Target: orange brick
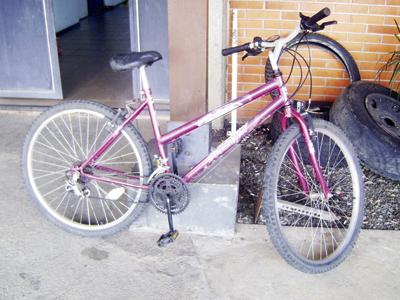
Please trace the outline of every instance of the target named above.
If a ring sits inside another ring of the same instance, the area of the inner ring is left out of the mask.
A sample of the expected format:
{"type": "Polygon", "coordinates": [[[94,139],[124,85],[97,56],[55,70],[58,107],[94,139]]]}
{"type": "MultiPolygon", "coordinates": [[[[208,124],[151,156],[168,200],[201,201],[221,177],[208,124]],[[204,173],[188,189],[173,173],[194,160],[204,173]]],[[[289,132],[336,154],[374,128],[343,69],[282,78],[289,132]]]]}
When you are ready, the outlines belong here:
{"type": "Polygon", "coordinates": [[[312,83],[313,81],[313,86],[325,86],[326,84],[326,79],[324,78],[313,78],[312,83]]]}
{"type": "Polygon", "coordinates": [[[256,112],[255,111],[251,111],[243,109],[239,109],[238,112],[238,120],[240,121],[244,121],[249,119],[255,116],[256,114],[256,112]]]}
{"type": "Polygon", "coordinates": [[[362,33],[366,31],[366,28],[367,26],[363,24],[340,24],[336,25],[334,30],[338,32],[349,32],[362,33]]]}
{"type": "MultiPolygon", "coordinates": [[[[327,70],[323,69],[313,69],[312,75],[316,77],[320,76],[322,77],[326,77],[328,73],[327,70]]],[[[339,78],[343,77],[343,71],[341,70],[329,70],[329,76],[331,76],[335,78],[339,78]]]]}
{"type": "MultiPolygon", "coordinates": [[[[246,35],[246,31],[243,29],[238,29],[237,34],[238,34],[238,38],[243,37],[247,36],[246,35]]],[[[230,36],[232,36],[232,33],[230,33],[230,36]]]]}
{"type": "Polygon", "coordinates": [[[318,3],[310,2],[302,1],[304,2],[300,2],[300,11],[304,13],[305,12],[307,12],[306,16],[307,15],[311,16],[312,15],[307,13],[311,13],[313,14],[328,6],[327,5],[326,3],[318,3]]]}
{"type": "MultiPolygon", "coordinates": [[[[239,20],[238,23],[238,28],[259,28],[263,27],[263,21],[261,20],[251,20],[245,19],[247,20],[239,20]]],[[[238,31],[245,31],[242,29],[238,31]]]]}
{"type": "Polygon", "coordinates": [[[266,7],[267,9],[286,10],[295,10],[297,11],[299,6],[298,3],[299,2],[281,2],[269,1],[267,2],[266,3],[266,7]]]}
{"type": "MultiPolygon", "coordinates": [[[[239,20],[240,19],[246,18],[246,10],[239,9],[237,12],[237,16],[239,20]]],[[[232,8],[231,10],[230,14],[231,13],[230,15],[232,15],[232,8]]]]}
{"type": "Polygon", "coordinates": [[[313,86],[312,90],[312,94],[327,95],[339,95],[341,92],[341,88],[314,88],[313,86]]]}
{"type": "MultiPolygon", "coordinates": [[[[351,0],[326,0],[323,2],[328,2],[328,3],[332,2],[341,3],[350,3],[353,1],[351,0]]],[[[333,8],[331,4],[329,4],[325,5],[329,8],[333,8]]]]}
{"type": "MultiPolygon", "coordinates": [[[[312,56],[311,63],[311,68],[314,68],[319,67],[317,68],[322,68],[326,67],[327,62],[326,60],[322,60],[314,59],[312,56]]],[[[308,57],[305,59],[308,60],[308,57]]]]}
{"type": "Polygon", "coordinates": [[[326,85],[329,86],[344,87],[348,85],[349,84],[349,80],[348,78],[344,79],[332,78],[330,78],[326,80],[326,85]]]}
{"type": "Polygon", "coordinates": [[[385,44],[398,44],[399,42],[395,37],[394,35],[384,35],[382,38],[382,42],[385,44]]]}
{"type": "Polygon", "coordinates": [[[389,34],[393,34],[397,33],[397,28],[394,26],[382,26],[372,25],[368,25],[368,32],[371,33],[389,34]]]}
{"type": "Polygon", "coordinates": [[[358,5],[344,4],[335,4],[334,8],[334,12],[337,13],[341,13],[339,12],[346,13],[353,13],[351,14],[360,13],[368,13],[368,5],[364,5],[356,4],[358,5]]]}
{"type": "Polygon", "coordinates": [[[263,100],[257,100],[248,104],[244,106],[245,109],[250,110],[259,111],[268,105],[268,102],[266,100],[262,99],[263,100]]]}
{"type": "Polygon", "coordinates": [[[271,35],[272,35],[276,34],[276,30],[258,29],[246,29],[246,36],[250,41],[253,37],[258,36],[263,37],[265,38],[271,35]]]}
{"type": "Polygon", "coordinates": [[[244,66],[243,69],[242,73],[253,74],[264,74],[264,66],[244,66]]]}
{"type": "Polygon", "coordinates": [[[379,62],[360,62],[359,64],[359,68],[362,70],[377,70],[381,68],[384,64],[385,63],[379,62]]]}
{"type": "Polygon", "coordinates": [[[392,45],[374,44],[365,44],[364,47],[364,51],[373,52],[382,52],[386,53],[394,51],[396,48],[396,47],[392,45]]]}
{"type": "Polygon", "coordinates": [[[385,4],[385,0],[352,0],[353,3],[366,4],[385,4]]]}
{"type": "Polygon", "coordinates": [[[326,68],[331,69],[343,69],[344,67],[342,63],[340,61],[336,60],[331,60],[333,61],[330,61],[326,64],[326,68]]]}
{"type": "Polygon", "coordinates": [[[384,21],[385,19],[384,24],[389,25],[394,25],[396,24],[394,20],[396,19],[398,24],[399,22],[400,24],[400,19],[396,18],[392,16],[390,17],[386,17],[385,16],[384,21]]]}
{"type": "Polygon", "coordinates": [[[323,34],[328,36],[335,40],[339,41],[337,42],[347,41],[350,34],[344,33],[328,32],[324,32],[323,34]]]}
{"type": "Polygon", "coordinates": [[[392,55],[391,53],[385,53],[383,54],[378,54],[377,57],[377,61],[381,62],[385,62],[389,60],[392,55]]]}
{"type": "Polygon", "coordinates": [[[377,78],[377,76],[376,72],[368,71],[362,71],[360,72],[361,74],[361,79],[364,80],[373,80],[377,78]]]}
{"type": "Polygon", "coordinates": [[[300,20],[299,13],[297,12],[291,12],[285,11],[287,12],[282,12],[282,19],[287,20],[298,20],[296,21],[300,20]]]}
{"type": "Polygon", "coordinates": [[[369,12],[370,14],[389,15],[398,16],[400,13],[400,9],[399,7],[387,6],[370,6],[369,8],[369,12]]]}
{"type": "Polygon", "coordinates": [[[370,24],[384,24],[384,18],[377,16],[362,15],[358,15],[354,14],[356,15],[351,15],[351,22],[355,23],[370,24]]]}
{"type": "Polygon", "coordinates": [[[382,37],[381,35],[377,35],[369,34],[368,35],[364,34],[360,34],[350,33],[348,36],[348,40],[352,42],[361,42],[376,43],[380,43],[382,39],[382,37]]]}
{"type": "Polygon", "coordinates": [[[246,18],[251,19],[270,19],[277,20],[281,18],[281,14],[279,11],[263,10],[246,10],[246,18]]]}
{"type": "Polygon", "coordinates": [[[276,20],[278,21],[272,20],[267,20],[265,21],[264,22],[264,26],[265,28],[284,29],[294,29],[298,23],[299,22],[294,21],[290,21],[276,20]]]}
{"type": "Polygon", "coordinates": [[[252,90],[256,88],[261,84],[257,83],[249,83],[243,84],[245,83],[241,83],[239,84],[238,85],[238,89],[242,91],[247,91],[245,92],[252,90]]]}
{"type": "Polygon", "coordinates": [[[341,44],[349,51],[360,51],[362,50],[364,45],[363,43],[358,43],[346,42],[341,44]]]}
{"type": "Polygon", "coordinates": [[[255,83],[262,82],[260,77],[259,75],[243,74],[238,74],[238,82],[243,82],[248,83],[252,82],[255,83]]]}
{"type": "Polygon", "coordinates": [[[260,9],[264,8],[264,1],[230,1],[230,6],[231,8],[246,9],[260,9]]]}

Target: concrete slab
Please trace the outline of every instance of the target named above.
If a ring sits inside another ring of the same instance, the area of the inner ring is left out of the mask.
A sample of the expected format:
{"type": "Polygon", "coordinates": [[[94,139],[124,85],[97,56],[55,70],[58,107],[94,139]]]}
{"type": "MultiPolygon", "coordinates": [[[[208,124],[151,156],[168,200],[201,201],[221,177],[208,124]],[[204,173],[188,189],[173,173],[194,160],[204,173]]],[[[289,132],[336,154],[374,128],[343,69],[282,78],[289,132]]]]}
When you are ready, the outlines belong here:
{"type": "MultiPolygon", "coordinates": [[[[174,216],[174,223],[176,228],[181,232],[188,232],[202,234],[222,236],[233,236],[235,232],[237,206],[239,186],[240,160],[240,147],[237,148],[210,170],[196,183],[189,185],[190,201],[189,206],[180,214],[174,216]]],[[[156,210],[153,206],[149,205],[142,216],[132,224],[131,230],[135,230],[136,227],[147,227],[167,231],[168,227],[167,216],[156,210]]]]}
{"type": "MultiPolygon", "coordinates": [[[[182,214],[174,215],[173,219],[175,228],[182,232],[222,236],[233,236],[235,232],[237,204],[238,190],[237,186],[216,184],[191,184],[189,187],[189,192],[191,196],[189,205],[182,214]]],[[[164,231],[168,231],[168,226],[167,215],[156,210],[153,206],[149,205],[140,218],[131,225],[130,230],[134,230],[138,227],[147,227],[164,231]]]]}
{"type": "Polygon", "coordinates": [[[363,299],[398,299],[400,292],[400,232],[390,231],[362,231],[357,245],[347,260],[332,272],[319,275],[309,275],[301,273],[290,267],[278,256],[266,234],[264,226],[238,225],[235,237],[227,238],[182,234],[176,243],[167,248],[158,248],[155,243],[161,231],[124,231],[107,238],[86,238],[69,234],[46,221],[31,202],[22,185],[19,168],[22,139],[33,117],[25,114],[17,119],[15,114],[6,115],[0,112],[0,175],[0,221],[0,299],[166,299],[363,299]]]}

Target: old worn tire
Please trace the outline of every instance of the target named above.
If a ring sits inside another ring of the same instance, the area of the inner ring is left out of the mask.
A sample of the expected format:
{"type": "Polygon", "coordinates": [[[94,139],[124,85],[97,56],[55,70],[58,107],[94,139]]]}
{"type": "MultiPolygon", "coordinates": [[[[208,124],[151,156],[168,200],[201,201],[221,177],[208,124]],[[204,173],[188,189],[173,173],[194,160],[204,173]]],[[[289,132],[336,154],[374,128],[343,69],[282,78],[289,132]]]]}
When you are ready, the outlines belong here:
{"type": "Polygon", "coordinates": [[[354,83],[344,90],[342,95],[336,100],[332,107],[330,114],[331,121],[340,127],[350,139],[355,147],[362,163],[369,169],[382,176],[395,180],[400,180],[400,144],[396,143],[377,127],[369,117],[364,104],[366,94],[382,90],[380,87],[373,88],[371,85],[360,82],[354,83]]]}
{"type": "MultiPolygon", "coordinates": [[[[341,62],[346,70],[350,82],[355,82],[360,80],[360,73],[357,65],[355,61],[351,55],[343,46],[333,39],[323,35],[316,33],[311,33],[307,35],[307,40],[304,39],[300,42],[301,35],[298,36],[287,45],[287,48],[295,48],[297,44],[303,45],[307,43],[311,45],[325,50],[333,55],[337,60],[341,62]]],[[[280,118],[282,111],[277,111],[279,112],[275,113],[271,121],[272,125],[271,134],[273,141],[277,141],[276,140],[281,132],[280,125],[280,118]]],[[[273,76],[273,71],[270,63],[268,59],[265,68],[265,78],[266,82],[272,80],[273,76]]],[[[272,91],[271,94],[272,99],[275,99],[278,95],[276,91],[272,91]]],[[[313,114],[314,117],[320,117],[321,115],[317,114],[313,114]]]]}

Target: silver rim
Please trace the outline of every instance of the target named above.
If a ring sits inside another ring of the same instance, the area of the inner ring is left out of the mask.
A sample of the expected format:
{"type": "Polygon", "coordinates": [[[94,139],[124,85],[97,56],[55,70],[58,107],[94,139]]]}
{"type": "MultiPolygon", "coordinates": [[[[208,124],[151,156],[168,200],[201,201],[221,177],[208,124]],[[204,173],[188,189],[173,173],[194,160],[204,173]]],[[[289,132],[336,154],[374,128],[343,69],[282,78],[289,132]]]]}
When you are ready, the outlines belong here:
{"type": "MultiPolygon", "coordinates": [[[[108,124],[109,120],[103,114],[86,109],[71,109],[59,112],[46,119],[37,129],[33,135],[28,148],[27,159],[27,167],[29,182],[36,197],[44,209],[56,220],[68,226],[78,229],[89,231],[103,230],[120,224],[131,214],[138,204],[142,191],[130,189],[121,189],[113,184],[98,182],[92,180],[80,179],[79,189],[84,191],[85,196],[79,196],[69,187],[70,173],[71,166],[81,162],[98,148],[109,133],[108,124]],[[112,190],[118,191],[120,195],[117,199],[110,196],[112,190]]],[[[143,176],[143,167],[138,150],[134,143],[126,131],[122,131],[122,133],[116,142],[97,160],[96,165],[120,170],[124,173],[113,174],[92,168],[92,172],[97,175],[127,181],[129,176],[143,176]]]]}
{"type": "Polygon", "coordinates": [[[310,263],[324,264],[333,260],[347,248],[357,227],[357,222],[360,211],[360,187],[357,169],[356,165],[348,148],[332,131],[321,128],[317,128],[317,140],[315,142],[317,156],[323,170],[324,175],[327,180],[332,196],[329,200],[325,199],[313,171],[303,139],[300,132],[287,148],[280,164],[281,167],[277,179],[277,192],[275,196],[275,210],[280,230],[286,242],[297,257],[310,263]],[[293,162],[288,154],[291,145],[293,150],[310,188],[310,193],[305,194],[298,181],[293,162]]]}

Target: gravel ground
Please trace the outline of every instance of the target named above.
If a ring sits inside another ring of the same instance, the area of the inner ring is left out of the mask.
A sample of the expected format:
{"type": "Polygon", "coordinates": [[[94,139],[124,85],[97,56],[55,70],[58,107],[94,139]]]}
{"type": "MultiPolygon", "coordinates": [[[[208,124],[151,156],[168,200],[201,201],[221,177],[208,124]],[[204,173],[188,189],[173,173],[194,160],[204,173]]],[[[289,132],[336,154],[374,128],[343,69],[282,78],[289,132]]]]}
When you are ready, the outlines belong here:
{"type": "MultiPolygon", "coordinates": [[[[260,196],[263,184],[263,180],[266,158],[271,149],[272,145],[270,134],[270,127],[267,125],[253,132],[251,136],[242,143],[242,151],[240,181],[237,223],[255,224],[255,213],[257,206],[257,200],[260,196]]],[[[366,214],[364,218],[363,225],[363,229],[396,230],[400,230],[400,182],[393,181],[380,176],[364,168],[363,169],[365,186],[366,190],[366,214]]],[[[256,223],[261,224],[265,224],[262,211],[256,223]]]]}

